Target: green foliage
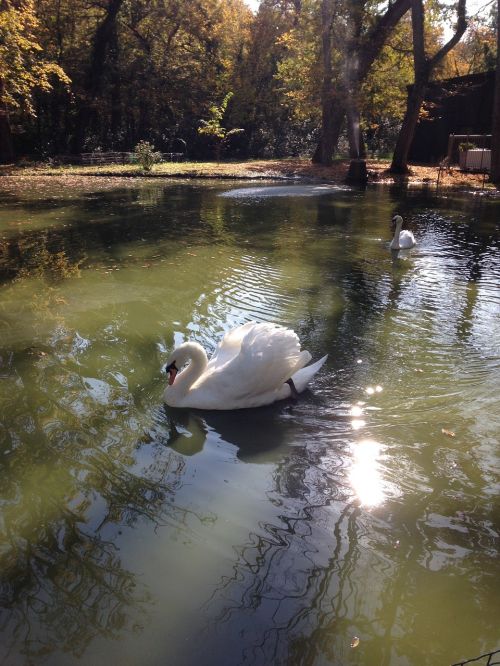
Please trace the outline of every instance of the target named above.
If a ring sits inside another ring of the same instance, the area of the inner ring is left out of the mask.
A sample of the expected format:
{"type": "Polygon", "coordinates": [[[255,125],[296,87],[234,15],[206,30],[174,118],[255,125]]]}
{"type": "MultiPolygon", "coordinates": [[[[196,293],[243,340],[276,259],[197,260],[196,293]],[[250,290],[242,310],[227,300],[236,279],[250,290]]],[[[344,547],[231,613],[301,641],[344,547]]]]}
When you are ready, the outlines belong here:
{"type": "MultiPolygon", "coordinates": [[[[275,156],[303,154],[315,143],[322,116],[322,31],[321,10],[326,0],[263,0],[254,15],[243,0],[110,0],[88,3],[75,0],[0,0],[0,101],[14,117],[13,129],[21,135],[24,150],[47,155],[94,149],[129,151],[144,135],[161,151],[176,151],[174,139],[183,139],[193,157],[205,157],[209,149],[218,159],[233,137],[245,131],[244,140],[233,143],[244,154],[275,156]]],[[[410,22],[408,15],[393,32],[355,98],[362,113],[361,124],[371,150],[389,150],[405,109],[407,83],[412,83],[410,22]]],[[[355,41],[349,25],[359,28],[360,44],[387,8],[387,0],[329,0],[332,10],[332,105],[341,106],[345,101],[345,72],[349,57],[359,58],[364,48],[349,49],[355,41]]],[[[455,65],[461,74],[466,63],[474,60],[474,71],[494,55],[491,26],[482,26],[455,65]]],[[[437,0],[430,0],[428,40],[438,40],[441,17],[437,0]]],[[[155,147],[138,149],[144,156],[143,169],[150,170],[154,163],[155,147]]]]}
{"type": "Polygon", "coordinates": [[[411,24],[410,17],[406,16],[398,25],[373,65],[363,86],[361,99],[362,125],[369,153],[387,154],[391,152],[406,109],[407,87],[413,80],[412,55],[407,46],[411,41],[411,24]]]}
{"type": "Polygon", "coordinates": [[[460,152],[465,152],[465,151],[473,149],[477,147],[475,143],[469,142],[461,142],[458,147],[460,152]]]}
{"type": "Polygon", "coordinates": [[[241,128],[229,130],[222,126],[222,122],[228,106],[229,102],[234,95],[230,90],[225,96],[220,106],[212,105],[209,109],[209,120],[200,120],[201,125],[198,129],[198,134],[208,136],[216,141],[216,146],[215,150],[218,161],[224,144],[232,137],[245,131],[241,128]]]}
{"type": "Polygon", "coordinates": [[[322,74],[319,59],[319,41],[321,34],[321,28],[319,18],[319,6],[316,0],[303,0],[300,14],[291,29],[278,38],[278,43],[283,47],[283,54],[277,65],[276,81],[284,95],[294,117],[301,121],[313,120],[319,124],[321,116],[321,86],[322,74]]]}
{"type": "Polygon", "coordinates": [[[137,159],[143,170],[147,171],[151,171],[153,165],[160,162],[162,157],[160,152],[155,151],[155,146],[146,141],[141,141],[135,146],[134,151],[137,159]]]}
{"type": "Polygon", "coordinates": [[[44,57],[44,51],[39,39],[39,22],[36,14],[34,0],[19,0],[15,2],[8,0],[2,0],[0,7],[0,78],[2,82],[2,98],[0,102],[10,111],[21,110],[26,112],[30,115],[35,115],[35,110],[33,104],[33,95],[36,89],[47,92],[52,89],[52,82],[57,79],[68,85],[70,80],[60,65],[44,57]]]}
{"type": "Polygon", "coordinates": [[[225,139],[227,131],[221,124],[228,105],[230,100],[234,96],[234,92],[228,92],[225,96],[220,106],[212,105],[209,109],[209,120],[201,120],[201,126],[198,130],[199,134],[204,134],[219,139],[225,139]]]}

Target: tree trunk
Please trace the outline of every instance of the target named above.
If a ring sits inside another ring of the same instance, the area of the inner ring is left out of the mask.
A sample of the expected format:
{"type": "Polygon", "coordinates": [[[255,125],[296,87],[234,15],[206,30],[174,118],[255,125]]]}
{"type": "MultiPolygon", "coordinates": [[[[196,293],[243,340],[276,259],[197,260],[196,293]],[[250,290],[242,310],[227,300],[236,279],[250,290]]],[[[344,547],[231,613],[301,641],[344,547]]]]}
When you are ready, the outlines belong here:
{"type": "Polygon", "coordinates": [[[500,0],[498,0],[497,7],[497,59],[495,85],[495,90],[492,125],[492,146],[491,165],[490,180],[496,184],[500,184],[500,0]]]}
{"type": "Polygon", "coordinates": [[[111,65],[110,90],[111,110],[110,123],[111,149],[116,150],[122,148],[121,142],[122,109],[121,80],[119,68],[119,45],[116,27],[113,33],[110,47],[111,65]]]}
{"type": "Polygon", "coordinates": [[[408,98],[407,107],[400,132],[399,133],[394,152],[390,172],[397,174],[404,174],[408,173],[408,157],[416,126],[418,122],[420,111],[425,95],[427,84],[426,77],[423,77],[421,81],[415,83],[411,93],[408,98]]]}
{"type": "Polygon", "coordinates": [[[321,5],[321,18],[322,36],[321,49],[323,68],[323,77],[321,97],[322,109],[322,124],[320,150],[315,152],[315,157],[319,157],[319,163],[329,167],[332,164],[334,151],[337,146],[332,144],[335,139],[333,131],[333,115],[335,108],[333,94],[332,44],[333,0],[322,0],[321,5]]]}
{"type": "Polygon", "coordinates": [[[331,166],[342,129],[345,113],[344,108],[337,103],[333,98],[330,105],[323,108],[322,131],[322,136],[312,157],[312,162],[331,166]]]}
{"type": "Polygon", "coordinates": [[[98,27],[94,35],[89,66],[86,77],[84,98],[78,118],[75,136],[75,152],[81,152],[84,145],[87,132],[93,121],[97,117],[96,104],[96,99],[101,91],[105,68],[106,56],[116,30],[116,21],[118,13],[124,0],[109,0],[104,19],[98,27]]]}
{"type": "Polygon", "coordinates": [[[5,84],[3,78],[0,77],[0,163],[4,164],[7,163],[11,163],[14,159],[14,154],[8,109],[4,101],[5,89],[5,84]]]}
{"type": "Polygon", "coordinates": [[[349,155],[351,159],[365,158],[366,156],[365,144],[363,138],[360,123],[360,113],[357,105],[351,98],[348,103],[347,118],[347,131],[349,146],[349,155]]]}
{"type": "MultiPolygon", "coordinates": [[[[331,164],[337,145],[346,112],[345,103],[339,104],[335,102],[332,93],[333,78],[332,65],[332,43],[331,34],[334,11],[334,0],[323,0],[321,5],[323,78],[322,97],[322,137],[312,158],[314,163],[331,164]]],[[[359,95],[359,89],[369,72],[371,66],[379,54],[391,32],[411,6],[411,0],[394,0],[385,12],[362,39],[360,28],[356,32],[357,39],[353,40],[352,49],[348,50],[346,67],[353,71],[356,89],[351,90],[354,96],[359,95]]],[[[359,113],[353,113],[348,128],[350,135],[350,151],[365,155],[366,151],[360,132],[354,131],[359,113]],[[358,138],[354,140],[355,133],[358,138]]],[[[351,17],[360,27],[362,18],[358,0],[351,0],[351,17]]],[[[344,81],[344,86],[350,90],[352,82],[344,81]]]]}
{"type": "Polygon", "coordinates": [[[425,53],[425,12],[423,0],[411,0],[412,20],[413,53],[415,80],[412,92],[408,97],[407,108],[401,129],[397,140],[390,171],[399,174],[408,172],[408,155],[418,121],[421,107],[425,97],[426,88],[433,70],[449,51],[459,42],[467,27],[466,17],[465,19],[466,0],[458,0],[457,11],[457,21],[454,34],[433,57],[428,58],[425,53]]]}

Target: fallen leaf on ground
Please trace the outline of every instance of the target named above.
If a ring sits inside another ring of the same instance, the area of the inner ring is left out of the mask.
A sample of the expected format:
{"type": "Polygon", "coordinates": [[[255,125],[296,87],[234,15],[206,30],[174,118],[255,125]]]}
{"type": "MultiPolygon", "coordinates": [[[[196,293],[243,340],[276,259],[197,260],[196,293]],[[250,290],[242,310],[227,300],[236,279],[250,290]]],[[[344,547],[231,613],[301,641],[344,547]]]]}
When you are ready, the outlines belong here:
{"type": "Polygon", "coordinates": [[[358,646],[360,642],[360,641],[359,637],[355,636],[352,639],[350,644],[351,648],[354,648],[358,646]]]}

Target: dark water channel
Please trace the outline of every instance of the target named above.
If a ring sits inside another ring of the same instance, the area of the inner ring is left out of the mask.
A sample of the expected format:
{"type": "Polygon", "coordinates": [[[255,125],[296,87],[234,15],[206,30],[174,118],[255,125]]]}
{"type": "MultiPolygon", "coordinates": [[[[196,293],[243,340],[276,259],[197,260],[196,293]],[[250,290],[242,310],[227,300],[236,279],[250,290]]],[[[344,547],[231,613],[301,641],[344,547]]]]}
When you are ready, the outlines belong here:
{"type": "Polygon", "coordinates": [[[0,662],[4,664],[173,665],[444,665],[500,648],[500,309],[499,202],[478,197],[376,189],[364,192],[315,186],[259,191],[259,186],[178,182],[100,189],[90,191],[47,186],[43,192],[0,193],[0,662]],[[230,413],[182,412],[163,407],[164,363],[174,344],[193,338],[211,351],[224,331],[247,320],[272,321],[292,327],[315,359],[328,352],[328,363],[298,403],[230,413]],[[417,248],[397,256],[389,251],[391,216],[400,212],[417,238],[417,248]]]}

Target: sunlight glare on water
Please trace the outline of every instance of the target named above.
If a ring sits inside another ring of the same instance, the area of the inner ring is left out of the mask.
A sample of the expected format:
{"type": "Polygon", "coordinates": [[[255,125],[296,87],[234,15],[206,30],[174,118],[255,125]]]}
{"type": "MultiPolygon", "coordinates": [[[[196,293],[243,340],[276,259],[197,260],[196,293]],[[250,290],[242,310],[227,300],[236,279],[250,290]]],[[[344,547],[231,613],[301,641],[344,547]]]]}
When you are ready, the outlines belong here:
{"type": "Polygon", "coordinates": [[[382,503],[385,498],[379,460],[382,450],[381,444],[373,440],[363,440],[353,446],[353,461],[349,476],[351,482],[355,492],[362,506],[373,507],[382,503]]]}

